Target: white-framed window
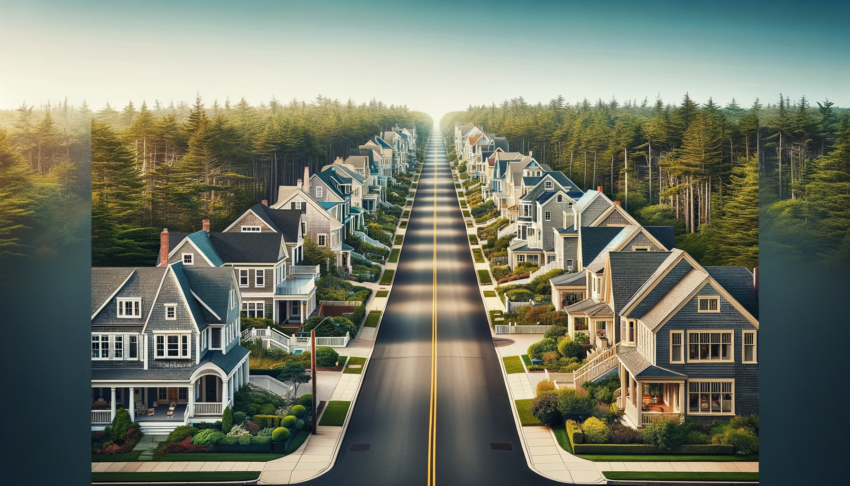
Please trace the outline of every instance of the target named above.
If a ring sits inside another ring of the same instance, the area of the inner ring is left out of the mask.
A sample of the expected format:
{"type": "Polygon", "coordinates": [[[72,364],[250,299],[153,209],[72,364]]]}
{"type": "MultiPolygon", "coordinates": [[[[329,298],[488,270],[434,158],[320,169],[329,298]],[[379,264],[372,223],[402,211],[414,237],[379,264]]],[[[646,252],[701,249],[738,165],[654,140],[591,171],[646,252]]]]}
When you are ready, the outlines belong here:
{"type": "Polygon", "coordinates": [[[302,235],[306,235],[307,233],[307,226],[305,221],[302,221],[301,224],[301,233],[302,235]]]}
{"type": "Polygon", "coordinates": [[[683,349],[684,349],[684,331],[670,331],[670,363],[684,363],[685,361],[683,349]]]}
{"type": "Polygon", "coordinates": [[[698,296],[698,313],[719,313],[720,311],[719,305],[720,301],[720,296],[698,296]]]}
{"type": "Polygon", "coordinates": [[[204,329],[201,333],[200,338],[201,349],[205,351],[207,347],[208,333],[208,329],[204,329]]]}
{"type": "Polygon", "coordinates": [[[634,246],[633,249],[633,251],[650,251],[650,247],[648,246],[634,246]]]}
{"type": "Polygon", "coordinates": [[[553,184],[552,181],[548,180],[544,182],[544,186],[546,190],[551,189],[553,188],[553,184]]]}
{"type": "Polygon", "coordinates": [[[264,287],[265,285],[265,270],[263,269],[255,269],[255,287],[264,287]]]}
{"type": "Polygon", "coordinates": [[[297,210],[301,210],[302,206],[301,207],[302,203],[301,201],[293,201],[291,204],[291,209],[297,210]]]}
{"type": "Polygon", "coordinates": [[[563,202],[563,196],[560,194],[558,194],[557,197],[557,202],[559,203],[563,202]]]}
{"type": "Polygon", "coordinates": [[[234,289],[229,290],[229,309],[233,309],[235,307],[237,300],[234,289]]]}
{"type": "Polygon", "coordinates": [[[300,310],[300,303],[297,301],[291,301],[291,314],[296,315],[298,315],[300,310]]]}
{"type": "Polygon", "coordinates": [[[110,336],[107,334],[92,334],[91,343],[91,355],[92,359],[110,359],[110,344],[109,346],[110,336]]]}
{"type": "Polygon", "coordinates": [[[636,321],[633,319],[629,319],[627,322],[627,343],[634,345],[636,342],[636,321]]]}
{"type": "Polygon", "coordinates": [[[166,304],[164,305],[165,309],[165,319],[168,320],[176,320],[177,316],[177,304],[166,304]]]}
{"type": "Polygon", "coordinates": [[[734,415],[734,380],[688,380],[688,414],[734,415]]]}
{"type": "Polygon", "coordinates": [[[113,355],[114,359],[124,359],[124,342],[123,335],[113,335],[113,355]]]}
{"type": "Polygon", "coordinates": [[[141,318],[141,298],[117,298],[117,318],[141,318]]]}
{"type": "Polygon", "coordinates": [[[756,331],[742,331],[742,363],[757,363],[757,340],[756,331]]]}
{"type": "Polygon", "coordinates": [[[128,335],[128,348],[127,359],[134,360],[138,359],[139,350],[138,349],[138,336],[134,335],[128,335]]]}
{"type": "Polygon", "coordinates": [[[548,210],[544,212],[544,220],[547,221],[551,221],[551,211],[548,210]]]}
{"type": "Polygon", "coordinates": [[[158,388],[158,400],[167,400],[167,388],[158,388]]]}
{"type": "Polygon", "coordinates": [[[727,331],[688,331],[688,362],[730,362],[734,361],[733,348],[733,331],[727,331]]]}
{"type": "Polygon", "coordinates": [[[315,189],[315,194],[317,198],[323,198],[323,187],[319,186],[318,185],[315,189]]]}
{"type": "Polygon", "coordinates": [[[517,262],[517,263],[521,263],[525,261],[525,255],[521,254],[520,254],[516,256],[517,262]]]}
{"type": "Polygon", "coordinates": [[[218,350],[222,349],[222,327],[210,327],[210,350],[218,350]]]}
{"type": "Polygon", "coordinates": [[[247,269],[238,269],[239,281],[239,286],[242,287],[248,287],[249,285],[249,270],[247,269]]]}
{"type": "Polygon", "coordinates": [[[192,253],[183,253],[182,256],[182,261],[184,265],[193,265],[194,263],[194,254],[192,253]]]}
{"type": "Polygon", "coordinates": [[[250,301],[248,302],[242,302],[242,311],[250,318],[265,318],[264,309],[264,301],[250,301]]]}
{"type": "Polygon", "coordinates": [[[245,233],[256,232],[261,232],[261,226],[253,225],[244,225],[242,226],[241,227],[241,232],[247,232],[245,233]]]}
{"type": "Polygon", "coordinates": [[[91,358],[94,360],[137,360],[139,355],[138,342],[138,335],[108,333],[110,334],[99,333],[92,334],[91,343],[91,358]]]}
{"type": "Polygon", "coordinates": [[[323,247],[327,246],[327,234],[318,234],[317,237],[317,243],[319,247],[323,247]]]}
{"type": "Polygon", "coordinates": [[[185,359],[190,358],[190,346],[189,342],[190,334],[155,334],[155,357],[159,359],[185,359]]]}

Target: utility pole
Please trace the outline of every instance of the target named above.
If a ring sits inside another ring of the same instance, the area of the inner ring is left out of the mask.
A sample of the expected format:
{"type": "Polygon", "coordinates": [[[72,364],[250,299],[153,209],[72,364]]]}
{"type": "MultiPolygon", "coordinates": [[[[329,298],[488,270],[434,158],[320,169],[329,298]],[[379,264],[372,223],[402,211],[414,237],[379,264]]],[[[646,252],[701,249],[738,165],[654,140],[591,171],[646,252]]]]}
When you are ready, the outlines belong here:
{"type": "Polygon", "coordinates": [[[311,332],[311,368],[312,396],[311,415],[313,419],[313,434],[318,436],[317,397],[317,387],[316,380],[317,376],[316,351],[316,344],[315,327],[311,332]]]}

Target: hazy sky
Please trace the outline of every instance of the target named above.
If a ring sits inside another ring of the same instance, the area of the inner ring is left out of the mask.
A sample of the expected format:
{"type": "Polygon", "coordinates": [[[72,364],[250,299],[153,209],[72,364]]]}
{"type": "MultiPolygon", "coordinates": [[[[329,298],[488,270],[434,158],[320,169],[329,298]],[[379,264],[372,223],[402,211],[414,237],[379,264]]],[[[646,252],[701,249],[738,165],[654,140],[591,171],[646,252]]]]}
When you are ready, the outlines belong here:
{"type": "Polygon", "coordinates": [[[254,104],[271,99],[313,99],[318,95],[360,102],[375,98],[390,104],[404,104],[437,117],[446,111],[523,96],[528,102],[547,101],[561,94],[570,102],[603,98],[679,101],[686,91],[700,103],[711,97],[724,104],[733,97],[746,106],[757,97],[772,103],[781,92],[794,98],[831,99],[841,106],[850,106],[850,1],[767,2],[656,2],[570,1],[404,2],[276,1],[202,2],[12,1],[0,0],[0,109],[67,98],[75,106],[85,100],[96,110],[104,105],[193,99],[197,91],[207,101],[245,98],[254,104]]]}

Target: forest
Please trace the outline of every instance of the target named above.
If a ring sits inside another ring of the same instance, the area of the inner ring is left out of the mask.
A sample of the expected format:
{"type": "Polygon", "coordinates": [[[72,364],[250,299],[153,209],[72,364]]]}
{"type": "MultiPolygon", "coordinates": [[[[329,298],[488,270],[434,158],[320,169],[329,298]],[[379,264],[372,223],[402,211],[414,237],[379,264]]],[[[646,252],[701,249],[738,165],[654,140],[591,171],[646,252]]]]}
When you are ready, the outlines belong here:
{"type": "Polygon", "coordinates": [[[743,107],[734,99],[724,107],[709,99],[701,104],[686,93],[680,103],[603,100],[570,104],[560,97],[545,104],[530,105],[520,98],[489,106],[470,106],[467,110],[449,113],[441,121],[441,130],[447,139],[453,139],[455,121],[483,126],[485,131],[508,137],[511,151],[532,152],[537,160],[563,172],[583,190],[602,186],[606,195],[621,202],[643,225],[674,225],[679,247],[685,249],[705,265],[740,265],[752,268],[758,265],[760,202],[762,215],[761,227],[771,224],[770,241],[777,244],[805,233],[811,250],[827,259],[837,255],[842,244],[850,246],[846,233],[850,220],[847,210],[847,179],[850,175],[846,128],[848,112],[826,100],[813,107],[805,97],[793,102],[780,94],[777,104],[763,104],[757,99],[748,107],[743,107]],[[832,232],[814,228],[833,227],[832,232]]]}

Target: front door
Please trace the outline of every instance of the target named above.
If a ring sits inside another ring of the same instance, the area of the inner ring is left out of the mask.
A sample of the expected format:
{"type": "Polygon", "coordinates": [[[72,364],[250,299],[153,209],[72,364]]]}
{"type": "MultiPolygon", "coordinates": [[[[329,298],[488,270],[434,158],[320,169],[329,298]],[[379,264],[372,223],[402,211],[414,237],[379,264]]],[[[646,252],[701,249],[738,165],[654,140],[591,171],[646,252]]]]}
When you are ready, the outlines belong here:
{"type": "Polygon", "coordinates": [[[205,381],[205,402],[216,402],[217,389],[217,380],[215,376],[211,375],[207,375],[204,377],[205,381]]]}
{"type": "Polygon", "coordinates": [[[290,315],[293,317],[299,317],[300,315],[300,301],[291,301],[290,306],[291,306],[291,310],[290,315]]]}
{"type": "Polygon", "coordinates": [[[178,388],[168,388],[168,399],[169,403],[176,402],[178,401],[178,388]]]}

